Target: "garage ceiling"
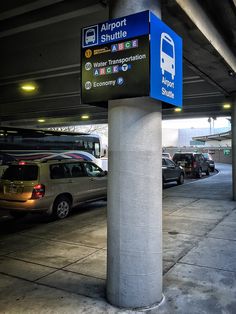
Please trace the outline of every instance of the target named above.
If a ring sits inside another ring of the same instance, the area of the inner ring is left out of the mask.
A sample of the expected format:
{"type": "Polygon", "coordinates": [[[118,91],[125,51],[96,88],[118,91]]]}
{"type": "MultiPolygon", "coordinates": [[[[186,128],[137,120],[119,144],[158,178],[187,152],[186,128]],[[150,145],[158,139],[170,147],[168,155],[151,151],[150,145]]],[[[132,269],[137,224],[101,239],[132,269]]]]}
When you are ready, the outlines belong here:
{"type": "MultiPolygon", "coordinates": [[[[37,119],[42,118],[46,119],[45,126],[82,123],[81,114],[90,114],[90,123],[107,123],[107,109],[81,104],[80,99],[80,33],[81,27],[100,22],[108,19],[109,5],[107,1],[91,0],[13,0],[0,2],[0,122],[3,125],[28,126],[37,127],[37,119]],[[26,95],[21,93],[19,87],[21,83],[31,81],[36,83],[39,91],[33,95],[26,95]]],[[[188,117],[210,117],[230,115],[230,111],[222,109],[223,103],[228,102],[236,90],[236,78],[229,76],[229,67],[223,59],[174,0],[163,0],[162,11],[162,19],[183,38],[184,46],[184,102],[183,111],[177,114],[171,109],[163,109],[163,119],[168,119],[188,117]]],[[[236,8],[233,0],[216,1],[210,0],[199,0],[198,2],[207,14],[211,22],[218,30],[232,51],[236,56],[236,8]],[[218,12],[226,12],[219,16],[218,12]]]]}

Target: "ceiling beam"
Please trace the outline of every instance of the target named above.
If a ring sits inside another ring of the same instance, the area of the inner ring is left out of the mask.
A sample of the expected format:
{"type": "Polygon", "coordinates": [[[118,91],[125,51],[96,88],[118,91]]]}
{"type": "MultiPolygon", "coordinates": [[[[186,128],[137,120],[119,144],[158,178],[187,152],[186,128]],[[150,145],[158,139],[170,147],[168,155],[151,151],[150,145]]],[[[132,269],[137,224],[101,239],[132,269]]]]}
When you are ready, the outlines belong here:
{"type": "Polygon", "coordinates": [[[90,5],[86,4],[84,7],[76,8],[78,9],[73,9],[68,12],[52,16],[42,19],[40,19],[35,21],[33,20],[27,24],[21,24],[14,27],[14,26],[4,30],[0,31],[0,38],[2,38],[20,33],[26,31],[32,30],[41,27],[49,25],[60,22],[78,17],[88,15],[102,10],[100,9],[104,9],[104,4],[97,0],[97,1],[93,2],[96,4],[90,5]]]}
{"type": "Polygon", "coordinates": [[[4,10],[1,14],[0,12],[0,21],[10,18],[27,13],[44,7],[49,6],[56,3],[64,1],[62,0],[39,0],[37,1],[31,1],[30,3],[24,4],[15,8],[5,11],[4,10]]]}
{"type": "Polygon", "coordinates": [[[225,61],[232,70],[236,73],[236,59],[233,53],[207,15],[201,7],[196,1],[182,0],[176,0],[177,3],[188,16],[201,32],[205,37],[217,51],[220,55],[225,61]]]}
{"type": "Polygon", "coordinates": [[[226,117],[231,116],[231,112],[218,112],[216,115],[214,112],[208,111],[210,112],[200,113],[201,112],[193,113],[183,113],[185,112],[178,113],[174,113],[176,112],[166,114],[164,111],[162,114],[162,119],[165,120],[170,120],[187,119],[200,118],[219,117],[226,117]]]}

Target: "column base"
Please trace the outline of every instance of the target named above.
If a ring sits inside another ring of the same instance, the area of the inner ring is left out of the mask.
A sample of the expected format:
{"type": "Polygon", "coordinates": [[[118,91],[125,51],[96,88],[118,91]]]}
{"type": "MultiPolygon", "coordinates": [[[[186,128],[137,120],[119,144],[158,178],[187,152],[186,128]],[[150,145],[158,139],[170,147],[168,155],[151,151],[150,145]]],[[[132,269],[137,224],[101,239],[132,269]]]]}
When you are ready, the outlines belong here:
{"type": "MultiPolygon", "coordinates": [[[[158,313],[155,311],[165,302],[165,298],[164,294],[162,294],[162,298],[160,302],[152,304],[152,305],[144,307],[137,307],[133,308],[121,307],[116,306],[118,309],[123,310],[135,311],[136,313],[136,311],[145,313],[146,311],[149,314],[154,314],[158,313]]],[[[114,305],[110,303],[113,307],[114,305]]]]}

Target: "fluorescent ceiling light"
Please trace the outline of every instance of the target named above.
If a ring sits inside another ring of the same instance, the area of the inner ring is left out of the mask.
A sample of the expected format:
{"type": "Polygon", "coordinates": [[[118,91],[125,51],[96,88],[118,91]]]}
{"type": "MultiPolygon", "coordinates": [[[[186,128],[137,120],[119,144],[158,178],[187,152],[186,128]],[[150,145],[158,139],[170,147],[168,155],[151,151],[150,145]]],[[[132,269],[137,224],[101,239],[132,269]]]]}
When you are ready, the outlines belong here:
{"type": "Polygon", "coordinates": [[[26,92],[32,92],[36,90],[36,85],[31,83],[26,83],[21,85],[21,89],[26,92]]]}
{"type": "Polygon", "coordinates": [[[86,114],[85,114],[81,116],[81,119],[85,120],[90,118],[90,116],[86,114]]]}

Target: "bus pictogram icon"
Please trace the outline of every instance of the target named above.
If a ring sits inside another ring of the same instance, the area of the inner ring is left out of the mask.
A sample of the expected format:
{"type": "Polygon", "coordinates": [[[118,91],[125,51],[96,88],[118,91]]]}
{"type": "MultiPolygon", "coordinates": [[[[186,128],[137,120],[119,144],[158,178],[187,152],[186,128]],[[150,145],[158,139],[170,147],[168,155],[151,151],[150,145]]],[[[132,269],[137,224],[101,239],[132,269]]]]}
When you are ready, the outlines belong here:
{"type": "Polygon", "coordinates": [[[166,33],[163,32],[161,35],[160,50],[160,66],[162,71],[162,75],[166,74],[165,73],[165,71],[171,74],[172,81],[173,79],[174,81],[175,73],[175,47],[174,42],[170,35],[166,33]]]}
{"type": "Polygon", "coordinates": [[[98,25],[94,25],[83,29],[83,47],[87,47],[97,45],[98,43],[98,25]]]}

